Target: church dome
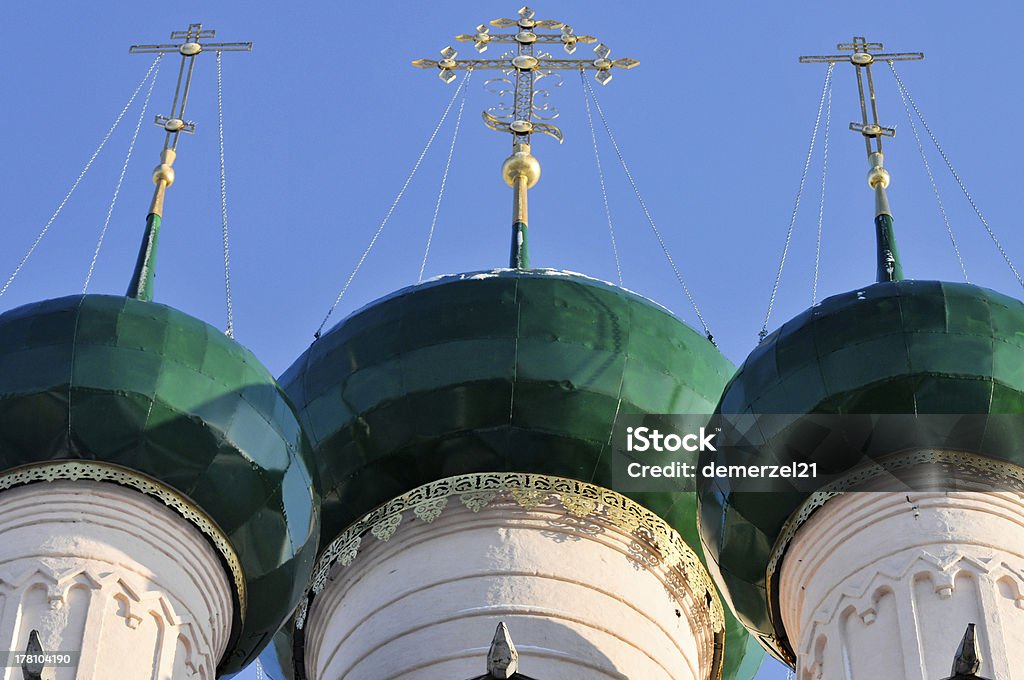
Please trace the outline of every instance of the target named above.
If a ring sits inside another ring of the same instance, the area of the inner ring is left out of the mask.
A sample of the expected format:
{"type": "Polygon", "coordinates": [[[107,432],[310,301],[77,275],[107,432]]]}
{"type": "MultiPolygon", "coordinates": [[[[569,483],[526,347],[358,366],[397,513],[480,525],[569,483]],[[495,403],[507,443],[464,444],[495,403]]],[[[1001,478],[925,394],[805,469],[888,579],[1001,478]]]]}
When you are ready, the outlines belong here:
{"type": "Polygon", "coordinates": [[[58,479],[87,479],[118,483],[157,497],[188,519],[210,539],[224,563],[234,592],[234,618],[230,641],[218,671],[237,672],[252,660],[297,604],[313,564],[319,532],[310,449],[288,399],[272,377],[249,351],[211,326],[164,305],[109,295],[75,295],[26,305],[0,315],[0,488],[58,479]]]}
{"type": "MultiPolygon", "coordinates": [[[[457,475],[486,472],[520,472],[568,478],[612,489],[610,440],[615,423],[626,414],[710,413],[734,367],[708,340],[655,303],[611,284],[563,271],[510,269],[446,276],[396,292],[356,312],[318,339],[281,377],[281,384],[295,403],[317,457],[323,500],[323,546],[373,509],[424,484],[457,475]]],[[[694,496],[689,493],[636,493],[627,495],[668,522],[699,555],[694,496]]],[[[746,632],[728,615],[725,677],[751,677],[762,655],[748,648],[746,632]]]]}
{"type": "MultiPolygon", "coordinates": [[[[723,414],[951,414],[1003,414],[1024,412],[1024,303],[988,289],[968,284],[931,281],[882,282],[830,297],[781,326],[751,353],[724,391],[717,411],[723,414]]],[[[713,561],[712,570],[737,615],[754,633],[783,656],[790,656],[779,616],[770,565],[780,562],[786,534],[798,513],[803,518],[813,489],[796,489],[789,479],[758,481],[757,491],[738,492],[720,479],[698,479],[700,527],[705,550],[713,561]]],[[[1019,441],[1024,432],[1003,432],[1003,436],[974,445],[942,434],[943,446],[970,451],[986,458],[1024,464],[1024,454],[1006,441],[1019,441]]],[[[823,445],[819,459],[798,460],[819,463],[834,478],[850,471],[863,461],[863,457],[843,457],[823,445]]],[[[763,431],[764,442],[779,444],[789,433],[784,418],[775,420],[777,429],[763,431]]],[[[716,462],[728,465],[730,461],[728,449],[721,451],[716,462]]],[[[772,445],[774,457],[787,447],[772,445]]]]}

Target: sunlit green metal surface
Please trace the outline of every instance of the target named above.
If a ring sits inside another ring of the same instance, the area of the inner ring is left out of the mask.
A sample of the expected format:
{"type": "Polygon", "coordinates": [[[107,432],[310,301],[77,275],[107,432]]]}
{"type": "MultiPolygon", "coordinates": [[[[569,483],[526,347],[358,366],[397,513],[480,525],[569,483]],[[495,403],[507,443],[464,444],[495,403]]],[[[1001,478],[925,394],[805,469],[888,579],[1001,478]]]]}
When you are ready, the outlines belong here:
{"type": "MultiPolygon", "coordinates": [[[[727,387],[717,410],[727,414],[871,414],[989,414],[1024,413],[1024,303],[990,290],[966,284],[925,281],[904,281],[877,284],[831,297],[786,323],[753,351],[727,387]]],[[[768,608],[775,595],[765,592],[765,576],[770,553],[784,524],[810,493],[795,492],[787,480],[779,479],[775,491],[734,493],[723,480],[699,483],[700,528],[706,554],[718,565],[720,587],[724,588],[736,614],[757,635],[777,634],[784,639],[784,631],[773,629],[768,608]]],[[[983,454],[1024,465],[1024,450],[1020,447],[1001,447],[983,454]]],[[[1005,435],[1024,443],[1024,431],[1005,435]]],[[[844,471],[843,463],[833,461],[832,472],[844,471]]],[[[718,462],[728,464],[732,461],[720,454],[718,462]]],[[[763,480],[762,489],[774,481],[763,480]]]]}
{"type": "Polygon", "coordinates": [[[892,216],[888,214],[880,214],[875,217],[877,263],[876,282],[882,282],[903,281],[904,275],[901,260],[897,246],[894,228],[894,221],[892,216]]]}
{"type": "Polygon", "coordinates": [[[162,219],[160,215],[151,212],[147,217],[146,227],[134,271],[126,294],[130,297],[144,301],[153,301],[156,256],[158,248],[160,228],[162,219]]]}
{"type": "Polygon", "coordinates": [[[233,639],[219,670],[236,672],[252,660],[295,606],[308,580],[316,550],[319,526],[310,449],[289,402],[272,377],[250,352],[211,326],[164,305],[115,296],[77,295],[27,305],[0,315],[0,471],[47,461],[81,459],[110,462],[152,477],[181,493],[210,515],[231,542],[244,568],[249,607],[243,622],[236,607],[233,639]]]}
{"type": "MultiPolygon", "coordinates": [[[[610,438],[616,419],[628,413],[710,413],[734,368],[707,339],[649,300],[604,282],[553,270],[499,270],[446,277],[402,290],[355,313],[316,341],[281,378],[313,443],[323,486],[323,545],[371,509],[422,484],[462,473],[515,471],[568,477],[612,488],[610,438]]],[[[629,496],[667,520],[700,553],[693,493],[640,493],[629,496]]],[[[747,650],[746,632],[729,616],[725,678],[750,678],[762,657],[759,650],[747,650]]]]}

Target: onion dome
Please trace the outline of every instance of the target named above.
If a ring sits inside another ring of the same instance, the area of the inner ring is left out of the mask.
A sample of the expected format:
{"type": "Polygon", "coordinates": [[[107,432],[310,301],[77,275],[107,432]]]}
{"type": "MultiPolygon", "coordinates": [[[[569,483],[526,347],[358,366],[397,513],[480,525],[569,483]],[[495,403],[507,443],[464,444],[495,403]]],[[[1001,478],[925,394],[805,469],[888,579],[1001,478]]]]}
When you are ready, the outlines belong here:
{"type": "MultiPolygon", "coordinates": [[[[853,49],[854,55],[802,57],[803,62],[852,62],[857,72],[863,122],[850,125],[864,136],[870,168],[866,179],[875,197],[876,283],[827,298],[764,337],[724,390],[716,413],[745,416],[734,421],[754,446],[758,464],[816,464],[818,475],[799,482],[781,477],[746,480],[700,477],[697,482],[700,533],[712,572],[738,618],[772,653],[792,665],[796,659],[781,621],[777,577],[791,539],[811,514],[834,495],[897,470],[922,465],[933,466],[945,482],[951,453],[959,453],[972,469],[999,468],[1001,463],[1024,464],[1018,443],[1024,435],[1016,420],[955,426],[961,420],[917,418],[914,428],[877,415],[979,415],[1024,413],[1024,302],[971,284],[904,280],[887,192],[891,177],[883,164],[882,139],[894,130],[880,126],[870,66],[876,60],[923,59],[923,53],[869,54],[882,45],[857,38],[839,49],[853,49]],[[845,433],[832,430],[838,415],[875,415],[842,420],[845,433]],[[831,415],[825,430],[804,416],[831,415]]],[[[751,448],[725,446],[717,454],[715,464],[750,465],[751,448]]],[[[830,67],[822,97],[829,91],[830,67]]]]}
{"type": "MultiPolygon", "coordinates": [[[[717,411],[724,414],[992,414],[1021,413],[1024,401],[1024,303],[991,290],[968,284],[927,281],[899,281],[879,283],[828,298],[785,324],[769,336],[749,356],[725,390],[717,411]]],[[[783,657],[790,655],[780,621],[768,565],[777,562],[795,515],[803,508],[815,489],[795,489],[790,479],[759,479],[756,492],[738,492],[721,479],[698,480],[702,540],[739,619],[783,657]]],[[[1024,464],[1019,448],[991,441],[980,446],[943,439],[945,446],[970,450],[992,459],[1024,464]]],[[[818,462],[833,479],[861,464],[862,457],[837,458],[838,453],[822,448],[822,458],[798,462],[818,462]]],[[[785,440],[786,427],[763,434],[767,442],[785,440]]],[[[717,460],[728,466],[729,449],[722,449],[717,460]]],[[[784,447],[771,446],[776,457],[784,447]]]]}
{"type": "Polygon", "coordinates": [[[214,31],[192,23],[187,30],[171,33],[172,44],[135,45],[129,52],[159,54],[139,88],[152,76],[143,109],[148,105],[161,55],[172,54],[181,59],[170,115],[156,117],[164,141],[136,265],[125,296],[82,294],[29,304],[0,315],[0,490],[31,482],[86,479],[123,485],[157,498],[184,517],[207,537],[223,562],[233,594],[233,617],[227,648],[219,661],[218,674],[239,672],[255,659],[298,605],[312,570],[319,539],[319,506],[311,448],[289,399],[266,368],[233,338],[230,308],[226,333],[173,308],[153,302],[157,253],[167,191],[174,181],[179,134],[195,130],[184,114],[198,54],[250,50],[252,43],[213,43],[214,31]]]}
{"type": "MultiPolygon", "coordinates": [[[[396,292],[356,312],[318,339],[281,377],[281,384],[295,403],[315,451],[323,497],[322,548],[375,508],[426,483],[456,475],[487,472],[519,472],[569,478],[612,488],[610,437],[617,421],[625,414],[710,413],[733,367],[708,340],[653,302],[616,286],[577,274],[551,270],[508,269],[443,277],[396,292]]],[[[636,493],[629,496],[670,523],[699,556],[694,497],[689,493],[636,493]]],[[[727,615],[725,678],[752,677],[762,657],[755,644],[749,648],[746,632],[727,615]]]]}
{"type": "Polygon", "coordinates": [[[299,601],[315,556],[319,529],[310,450],[291,405],[273,378],[248,350],[215,328],[165,305],[109,295],[75,295],[26,305],[0,315],[0,488],[54,479],[87,479],[122,484],[156,497],[181,514],[208,537],[223,560],[234,595],[234,615],[230,643],[218,671],[237,672],[253,659],[299,601]]]}

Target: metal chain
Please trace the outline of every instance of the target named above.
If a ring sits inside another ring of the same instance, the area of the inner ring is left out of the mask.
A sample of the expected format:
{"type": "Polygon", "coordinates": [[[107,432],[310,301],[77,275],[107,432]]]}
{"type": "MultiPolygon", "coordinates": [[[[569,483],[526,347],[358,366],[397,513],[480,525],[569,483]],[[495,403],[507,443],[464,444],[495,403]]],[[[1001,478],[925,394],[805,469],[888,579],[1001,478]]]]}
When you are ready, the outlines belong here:
{"type": "MultiPolygon", "coordinates": [[[[464,107],[468,93],[468,87],[464,89],[455,124],[450,146],[442,176],[438,194],[418,277],[418,282],[422,282],[429,253],[438,218],[456,143],[460,128],[464,107]]],[[[472,71],[466,73],[465,80],[467,84],[472,71]]]]}
{"type": "Polygon", "coordinates": [[[762,342],[768,334],[767,329],[774,306],[782,274],[789,249],[803,191],[821,120],[821,116],[835,63],[830,61],[823,85],[810,142],[799,184],[790,221],[787,230],[784,247],[775,279],[772,289],[768,307],[762,327],[759,333],[759,338],[762,342]]]}
{"type": "Polygon", "coordinates": [[[314,338],[319,338],[325,325],[347,291],[357,273],[360,269],[401,199],[427,153],[460,93],[463,89],[473,69],[468,69],[466,73],[443,112],[439,121],[435,127],[403,185],[391,205],[382,221],[332,305],[314,334],[314,338]]]}
{"type": "Polygon", "coordinates": [[[602,108],[588,79],[583,77],[583,82],[593,102],[620,163],[631,185],[643,212],[677,280],[694,310],[697,317],[709,341],[714,344],[714,338],[691,293],[685,283],[679,269],[671,255],[664,240],[651,215],[618,145],[602,108]]]}
{"type": "Polygon", "coordinates": [[[827,75],[827,86],[828,90],[825,117],[825,126],[823,138],[823,157],[822,164],[816,246],[815,255],[814,276],[812,284],[812,306],[816,304],[820,269],[820,261],[823,227],[823,216],[826,188],[830,130],[830,126],[833,84],[831,69],[827,75]]]}
{"type": "Polygon", "coordinates": [[[222,51],[216,50],[217,80],[217,103],[218,125],[219,159],[219,178],[221,210],[225,293],[226,307],[226,324],[225,335],[234,338],[233,312],[233,306],[230,275],[230,252],[229,229],[227,202],[226,175],[224,135],[223,110],[222,51]]]}
{"type": "Polygon", "coordinates": [[[903,85],[895,71],[892,61],[887,61],[897,79],[900,96],[904,108],[932,188],[950,240],[959,264],[965,282],[969,282],[966,266],[957,243],[947,214],[928,160],[915,122],[908,102],[908,96],[903,85]]]}
{"type": "Polygon", "coordinates": [[[0,298],[6,293],[11,284],[29,259],[80,183],[122,119],[160,61],[163,55],[158,54],[124,106],[96,149],[91,156],[53,213],[40,232],[31,246],[0,290],[0,298]]]}
{"type": "Polygon", "coordinates": [[[153,73],[147,93],[144,100],[140,114],[133,132],[130,142],[107,212],[82,289],[83,295],[87,292],[111,220],[113,211],[131,158],[142,123],[145,117],[159,71],[159,57],[156,69],[153,73]]]}
{"type": "Polygon", "coordinates": [[[903,83],[891,61],[889,64],[901,92],[901,96],[905,96],[911,105],[946,165],[993,242],[997,248],[1019,284],[1024,288],[1024,280],[1011,260],[1008,254],[982,214],[953,165],[938,141],[916,103],[903,83]]]}
{"type": "MultiPolygon", "coordinates": [[[[604,209],[608,226],[612,249],[614,257],[619,286],[623,286],[623,277],[608,199],[604,174],[596,137],[596,132],[593,122],[589,98],[583,89],[585,106],[599,180],[604,209]]],[[[580,69],[581,80],[586,81],[586,73],[580,69]]]]}

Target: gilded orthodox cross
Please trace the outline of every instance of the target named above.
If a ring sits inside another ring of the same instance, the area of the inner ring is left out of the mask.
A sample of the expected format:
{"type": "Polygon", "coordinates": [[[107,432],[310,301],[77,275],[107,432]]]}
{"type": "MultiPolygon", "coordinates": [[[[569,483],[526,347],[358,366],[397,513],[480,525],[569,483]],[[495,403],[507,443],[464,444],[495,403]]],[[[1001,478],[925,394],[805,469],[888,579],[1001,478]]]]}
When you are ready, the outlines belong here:
{"type": "Polygon", "coordinates": [[[494,90],[503,101],[483,114],[484,123],[495,131],[512,133],[513,153],[505,162],[502,169],[503,178],[513,189],[513,237],[510,266],[517,268],[528,268],[528,255],[526,238],[527,220],[527,191],[539,181],[540,165],[530,152],[531,133],[540,132],[562,141],[562,132],[558,127],[543,121],[556,119],[558,113],[547,104],[537,104],[538,95],[547,96],[547,92],[537,89],[537,81],[561,71],[595,71],[595,77],[603,86],[612,79],[611,68],[629,69],[639,65],[638,61],[630,58],[610,59],[611,50],[601,42],[594,49],[594,59],[556,59],[543,48],[549,45],[561,45],[568,54],[574,54],[579,43],[591,44],[598,41],[592,36],[575,34],[570,26],[555,20],[535,20],[535,11],[525,6],[518,11],[518,19],[501,18],[489,22],[493,27],[518,29],[515,33],[492,33],[486,24],[478,26],[475,33],[456,36],[457,41],[473,43],[477,51],[483,53],[491,44],[511,44],[517,46],[495,59],[457,59],[458,53],[450,45],[441,50],[441,59],[420,59],[411,63],[416,67],[426,69],[437,68],[439,77],[446,83],[453,82],[458,70],[500,70],[505,76],[487,81],[509,87],[494,90]],[[538,29],[559,31],[555,33],[541,33],[538,29]],[[511,106],[506,101],[510,96],[511,106]]]}
{"type": "Polygon", "coordinates": [[[181,61],[169,116],[157,115],[154,121],[166,131],[160,165],[153,171],[153,181],[156,187],[149,211],[146,230],[131,283],[127,295],[142,300],[152,300],[156,249],[166,189],[173,184],[175,177],[173,166],[176,156],[176,147],[181,132],[194,133],[195,124],[185,120],[185,112],[195,66],[195,58],[204,51],[212,51],[218,53],[218,70],[220,53],[227,51],[252,51],[252,42],[213,43],[201,41],[215,38],[216,32],[210,29],[203,30],[202,24],[195,23],[188,26],[187,30],[171,32],[170,39],[182,41],[177,43],[134,45],[129,48],[129,53],[181,54],[181,61]]]}
{"type": "Polygon", "coordinates": [[[129,48],[129,53],[180,53],[181,59],[176,87],[169,116],[157,115],[155,122],[167,131],[164,148],[176,149],[178,138],[181,132],[193,133],[196,125],[192,122],[186,122],[184,116],[195,65],[195,57],[204,51],[252,51],[252,42],[214,43],[203,43],[202,40],[216,37],[215,30],[201,28],[203,24],[189,24],[187,31],[173,31],[170,36],[171,40],[180,40],[184,42],[169,44],[134,45],[129,48]]]}
{"type": "Polygon", "coordinates": [[[847,60],[855,66],[862,117],[861,122],[850,122],[850,129],[863,135],[869,160],[868,184],[875,192],[875,214],[877,262],[876,280],[881,283],[903,280],[903,272],[896,244],[892,215],[885,190],[890,182],[890,175],[883,165],[882,136],[894,137],[895,129],[881,126],[871,70],[871,65],[877,61],[889,62],[924,59],[924,54],[920,52],[894,53],[877,53],[884,48],[882,43],[867,42],[864,37],[854,37],[852,42],[837,44],[838,49],[853,52],[849,54],[822,56],[803,56],[798,60],[802,63],[833,63],[847,60]],[[868,115],[868,101],[865,97],[865,80],[867,84],[871,115],[870,121],[868,115]]]}
{"type": "Polygon", "coordinates": [[[864,37],[854,37],[853,42],[837,44],[837,49],[851,51],[853,54],[846,54],[822,56],[803,56],[799,58],[800,63],[833,63],[847,60],[855,66],[862,117],[862,122],[850,122],[850,129],[860,133],[864,136],[868,155],[882,152],[881,136],[894,137],[895,129],[881,126],[879,118],[871,68],[872,64],[877,61],[887,62],[892,61],[919,60],[924,59],[924,54],[920,52],[894,53],[872,53],[872,51],[885,49],[882,43],[868,43],[864,37]],[[871,121],[868,117],[867,101],[865,97],[865,80],[867,85],[871,111],[871,121]]]}

